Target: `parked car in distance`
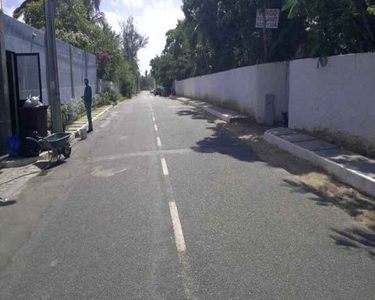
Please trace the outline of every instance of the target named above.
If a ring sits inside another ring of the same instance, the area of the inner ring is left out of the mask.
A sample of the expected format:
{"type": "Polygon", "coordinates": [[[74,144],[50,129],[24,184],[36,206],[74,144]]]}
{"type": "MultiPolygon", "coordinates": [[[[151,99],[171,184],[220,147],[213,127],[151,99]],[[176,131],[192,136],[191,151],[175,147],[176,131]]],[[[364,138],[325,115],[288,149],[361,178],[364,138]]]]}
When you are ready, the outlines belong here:
{"type": "Polygon", "coordinates": [[[154,91],[154,95],[157,96],[161,96],[162,94],[162,89],[160,88],[156,88],[154,91]]]}
{"type": "Polygon", "coordinates": [[[150,93],[153,94],[154,94],[154,90],[150,90],[150,93]]]}

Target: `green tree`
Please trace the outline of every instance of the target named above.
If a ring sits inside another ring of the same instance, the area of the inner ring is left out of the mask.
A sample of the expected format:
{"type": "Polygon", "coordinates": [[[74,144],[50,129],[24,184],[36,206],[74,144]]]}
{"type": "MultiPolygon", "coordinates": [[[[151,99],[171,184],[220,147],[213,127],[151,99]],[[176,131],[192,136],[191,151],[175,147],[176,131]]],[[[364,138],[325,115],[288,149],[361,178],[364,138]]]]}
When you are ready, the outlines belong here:
{"type": "Polygon", "coordinates": [[[123,53],[125,60],[129,63],[131,72],[133,76],[134,80],[134,92],[139,92],[141,83],[141,78],[139,70],[138,61],[137,55],[139,50],[145,47],[148,43],[148,37],[141,34],[135,26],[133,17],[129,17],[126,22],[121,23],[121,44],[123,53]]]}
{"type": "Polygon", "coordinates": [[[33,3],[34,2],[39,2],[39,0],[26,0],[22,2],[19,7],[16,8],[13,13],[13,17],[17,19],[23,14],[24,14],[25,10],[27,6],[28,5],[33,3]]]}
{"type": "MultiPolygon", "coordinates": [[[[56,18],[55,16],[56,34],[57,37],[80,48],[94,53],[94,48],[93,37],[96,31],[101,30],[98,26],[86,19],[86,9],[83,2],[80,0],[65,0],[63,1],[58,1],[56,7],[56,18]]],[[[25,6],[22,11],[25,23],[39,29],[45,29],[44,6],[44,0],[39,0],[37,1],[32,1],[25,6]]]]}
{"type": "Polygon", "coordinates": [[[130,61],[137,62],[137,54],[139,50],[145,47],[148,43],[148,37],[140,34],[134,23],[133,17],[129,17],[125,23],[124,21],[121,25],[122,30],[121,31],[122,46],[123,52],[126,58],[130,61]]]}
{"type": "MultiPolygon", "coordinates": [[[[255,28],[257,9],[264,6],[263,1],[247,0],[209,0],[205,1],[193,0],[184,0],[182,8],[185,15],[184,20],[178,22],[176,28],[166,33],[166,45],[161,56],[154,59],[151,63],[153,67],[153,73],[158,82],[166,88],[166,85],[170,86],[174,79],[180,79],[212,73],[263,62],[264,50],[262,30],[255,28]]],[[[305,36],[303,19],[288,19],[287,12],[281,14],[279,30],[268,30],[267,39],[267,47],[270,61],[275,61],[291,59],[297,51],[301,40],[305,36]]],[[[267,7],[280,8],[283,0],[269,0],[267,7]]]]}
{"type": "Polygon", "coordinates": [[[304,57],[317,56],[324,56],[351,53],[366,52],[375,50],[375,19],[372,14],[375,1],[371,0],[308,0],[286,0],[282,10],[288,12],[289,18],[303,18],[305,22],[305,26],[308,33],[308,37],[301,45],[302,52],[298,55],[304,57]]]}
{"type": "MultiPolygon", "coordinates": [[[[85,12],[87,20],[102,24],[105,19],[104,14],[100,12],[100,6],[101,0],[79,0],[80,4],[85,8],[85,12]]],[[[27,6],[36,2],[44,6],[44,1],[36,0],[26,0],[21,3],[19,7],[15,9],[13,13],[13,17],[18,19],[19,17],[27,12],[27,6]]],[[[71,9],[71,13],[75,13],[75,6],[77,5],[77,1],[71,0],[62,0],[60,1],[56,1],[56,6],[63,5],[70,5],[71,9]]],[[[40,16],[44,16],[44,9],[42,15],[40,16]]],[[[56,11],[60,11],[57,8],[56,11]]]]}
{"type": "Polygon", "coordinates": [[[170,87],[174,79],[179,79],[206,74],[259,63],[289,60],[298,58],[317,57],[350,53],[369,52],[375,51],[375,0],[205,0],[184,0],[182,8],[185,16],[184,20],[178,23],[175,29],[169,31],[166,36],[166,45],[162,54],[151,61],[152,72],[159,84],[170,87]],[[275,30],[266,30],[265,43],[262,29],[255,28],[257,10],[265,8],[282,8],[279,20],[279,28],[275,30]]]}
{"type": "Polygon", "coordinates": [[[154,88],[155,84],[154,80],[152,76],[148,74],[148,71],[146,71],[144,76],[141,76],[141,90],[152,90],[154,88]]]}

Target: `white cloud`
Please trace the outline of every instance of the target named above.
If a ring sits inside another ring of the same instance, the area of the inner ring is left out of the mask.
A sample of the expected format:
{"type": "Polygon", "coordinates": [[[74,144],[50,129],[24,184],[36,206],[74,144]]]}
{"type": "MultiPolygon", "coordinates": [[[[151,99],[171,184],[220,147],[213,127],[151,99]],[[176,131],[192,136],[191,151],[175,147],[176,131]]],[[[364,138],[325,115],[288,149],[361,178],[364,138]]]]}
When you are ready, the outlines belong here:
{"type": "Polygon", "coordinates": [[[120,23],[126,20],[126,18],[122,17],[121,16],[119,12],[120,11],[115,11],[109,12],[105,11],[106,18],[109,24],[112,28],[114,30],[119,33],[121,29],[120,23]]]}
{"type": "Polygon", "coordinates": [[[12,5],[13,6],[8,6],[4,5],[3,10],[6,15],[13,16],[13,13],[16,8],[16,6],[12,5]]]}
{"type": "Polygon", "coordinates": [[[118,7],[121,2],[121,0],[111,0],[110,4],[112,5],[110,6],[117,7],[118,7]]]}
{"type": "MultiPolygon", "coordinates": [[[[144,6],[138,15],[133,16],[137,27],[140,33],[149,36],[149,42],[146,48],[139,51],[138,56],[140,69],[143,75],[146,70],[150,70],[149,61],[157,55],[160,55],[165,45],[166,39],[165,35],[168,30],[175,28],[178,19],[182,19],[184,16],[179,5],[176,5],[173,0],[160,0],[158,1],[146,1],[150,4],[144,6]]],[[[115,10],[113,11],[104,11],[105,14],[109,23],[115,31],[120,32],[120,26],[118,22],[125,21],[129,15],[121,14],[119,10],[115,10]]],[[[126,3],[131,4],[143,2],[139,0],[120,0],[126,3]]],[[[114,1],[116,4],[119,0],[112,0],[112,7],[114,1]]]]}
{"type": "Polygon", "coordinates": [[[146,7],[142,14],[138,17],[135,18],[138,28],[141,33],[149,36],[149,43],[147,47],[139,51],[138,57],[140,61],[140,68],[142,72],[150,69],[149,61],[157,55],[160,55],[165,45],[166,39],[165,35],[167,31],[176,27],[177,21],[178,19],[182,19],[184,16],[179,6],[174,5],[173,0],[160,0],[153,5],[146,7]]]}

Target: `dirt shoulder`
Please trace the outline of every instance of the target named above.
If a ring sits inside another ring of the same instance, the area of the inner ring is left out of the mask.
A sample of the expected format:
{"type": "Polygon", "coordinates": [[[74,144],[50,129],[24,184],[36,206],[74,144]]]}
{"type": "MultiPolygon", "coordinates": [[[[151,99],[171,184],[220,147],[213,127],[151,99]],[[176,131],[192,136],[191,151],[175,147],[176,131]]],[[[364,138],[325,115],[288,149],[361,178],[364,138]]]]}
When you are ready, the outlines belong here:
{"type": "Polygon", "coordinates": [[[244,142],[258,155],[259,159],[274,167],[283,169],[296,176],[296,179],[287,182],[294,191],[304,193],[313,193],[318,196],[316,201],[320,205],[327,206],[334,205],[344,210],[357,221],[375,230],[375,200],[364,195],[352,188],[338,181],[320,169],[307,162],[292,155],[266,142],[263,138],[264,132],[269,128],[260,125],[254,122],[247,124],[228,124],[220,120],[215,120],[216,124],[225,128],[244,142]]]}

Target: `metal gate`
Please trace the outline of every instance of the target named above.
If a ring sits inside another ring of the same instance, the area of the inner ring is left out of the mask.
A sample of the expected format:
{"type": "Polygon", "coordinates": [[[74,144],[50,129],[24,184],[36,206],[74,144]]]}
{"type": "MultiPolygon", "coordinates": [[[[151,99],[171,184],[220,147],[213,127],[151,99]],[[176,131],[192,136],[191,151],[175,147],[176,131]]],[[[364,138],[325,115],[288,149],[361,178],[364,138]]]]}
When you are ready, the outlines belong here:
{"type": "Polygon", "coordinates": [[[16,73],[17,89],[18,93],[17,95],[18,101],[26,101],[29,96],[40,96],[40,101],[43,102],[42,87],[41,79],[40,58],[39,53],[18,53],[15,55],[16,59],[16,73]]]}
{"type": "Polygon", "coordinates": [[[41,77],[40,58],[39,53],[15,53],[10,51],[6,51],[7,65],[8,79],[11,115],[12,134],[19,134],[19,109],[22,108],[25,102],[29,96],[40,96],[40,101],[43,102],[42,87],[41,77]]]}

